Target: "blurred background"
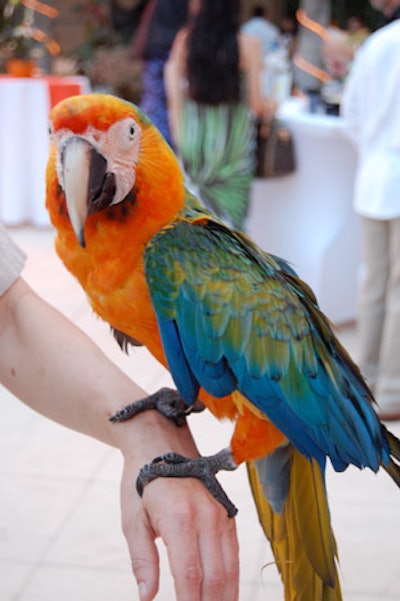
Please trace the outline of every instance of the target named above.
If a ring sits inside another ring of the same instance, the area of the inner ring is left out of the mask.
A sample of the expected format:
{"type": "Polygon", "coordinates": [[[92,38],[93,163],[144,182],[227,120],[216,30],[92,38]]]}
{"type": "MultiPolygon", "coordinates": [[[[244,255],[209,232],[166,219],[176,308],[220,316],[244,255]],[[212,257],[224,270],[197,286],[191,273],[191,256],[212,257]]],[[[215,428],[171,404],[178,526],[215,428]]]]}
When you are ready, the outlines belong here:
{"type": "MultiPolygon", "coordinates": [[[[88,0],[80,2],[73,0],[59,0],[52,2],[40,2],[36,0],[2,0],[0,4],[0,72],[6,72],[8,59],[16,54],[35,59],[36,68],[43,72],[65,75],[79,74],[88,76],[94,88],[104,88],[137,103],[140,97],[141,75],[141,60],[135,54],[135,41],[142,15],[151,0],[88,0]]],[[[298,26],[297,35],[298,41],[296,52],[307,64],[323,69],[324,63],[321,53],[321,36],[315,28],[304,22],[299,23],[299,9],[322,27],[333,25],[345,30],[350,17],[357,14],[371,31],[381,24],[381,15],[375,11],[363,0],[288,0],[284,1],[278,0],[242,0],[242,17],[243,23],[249,18],[256,4],[264,7],[269,20],[278,27],[282,27],[286,18],[296,19],[298,26]]],[[[318,91],[322,81],[306,70],[304,61],[301,68],[295,66],[294,82],[301,91],[318,91]]]]}

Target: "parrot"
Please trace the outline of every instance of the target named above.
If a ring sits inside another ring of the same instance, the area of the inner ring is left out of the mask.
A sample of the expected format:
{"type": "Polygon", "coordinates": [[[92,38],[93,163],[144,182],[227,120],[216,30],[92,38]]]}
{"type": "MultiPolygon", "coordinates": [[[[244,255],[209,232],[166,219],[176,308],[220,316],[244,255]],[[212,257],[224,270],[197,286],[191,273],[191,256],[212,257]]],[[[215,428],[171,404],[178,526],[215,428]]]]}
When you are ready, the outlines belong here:
{"type": "MultiPolygon", "coordinates": [[[[183,403],[184,415],[201,404],[218,419],[231,419],[234,428],[228,447],[210,457],[189,459],[168,453],[143,468],[138,484],[139,494],[146,483],[159,476],[199,476],[232,517],[237,510],[214,477],[220,469],[232,470],[244,463],[262,528],[270,543],[283,584],[285,601],[338,601],[342,598],[338,570],[338,550],[331,523],[325,478],[327,460],[339,473],[351,465],[376,472],[382,467],[400,487],[400,442],[378,418],[373,395],[356,365],[335,335],[333,326],[320,309],[314,293],[285,260],[261,249],[245,234],[231,228],[210,212],[187,188],[179,160],[150,119],[135,105],[114,95],[90,94],[66,98],[50,111],[50,148],[46,174],[46,206],[56,233],[55,246],[60,259],[80,283],[95,314],[109,324],[123,351],[130,345],[144,345],[171,374],[177,390],[160,390],[149,396],[150,408],[159,408],[167,397],[171,405],[183,403]]],[[[109,418],[117,422],[134,416],[142,401],[137,401],[109,418]]]]}

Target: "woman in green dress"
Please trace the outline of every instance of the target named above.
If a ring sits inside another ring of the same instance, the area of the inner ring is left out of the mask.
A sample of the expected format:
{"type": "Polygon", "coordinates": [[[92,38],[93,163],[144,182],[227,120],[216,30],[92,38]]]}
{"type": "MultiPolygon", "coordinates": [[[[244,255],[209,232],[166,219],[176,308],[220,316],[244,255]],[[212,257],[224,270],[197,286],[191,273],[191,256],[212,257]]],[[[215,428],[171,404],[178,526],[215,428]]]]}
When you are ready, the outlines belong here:
{"type": "Polygon", "coordinates": [[[188,184],[199,196],[206,206],[235,228],[244,230],[249,206],[251,184],[254,176],[255,162],[255,118],[260,117],[271,118],[275,109],[275,103],[262,97],[260,83],[262,66],[262,56],[259,40],[239,32],[239,1],[234,0],[197,0],[189,4],[192,16],[188,25],[179,32],[174,42],[165,73],[170,123],[177,150],[187,177],[188,184]]]}

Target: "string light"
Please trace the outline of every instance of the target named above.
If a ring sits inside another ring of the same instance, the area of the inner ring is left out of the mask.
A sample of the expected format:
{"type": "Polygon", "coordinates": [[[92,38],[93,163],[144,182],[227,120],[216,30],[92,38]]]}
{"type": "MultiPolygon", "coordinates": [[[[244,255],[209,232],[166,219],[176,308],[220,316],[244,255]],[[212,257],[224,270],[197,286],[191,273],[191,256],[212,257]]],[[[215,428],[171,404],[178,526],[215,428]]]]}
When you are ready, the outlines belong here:
{"type": "MultiPolygon", "coordinates": [[[[21,0],[22,5],[33,13],[38,13],[50,19],[54,19],[59,15],[59,11],[55,8],[50,6],[39,0],[21,0]]],[[[51,38],[42,30],[36,27],[32,28],[32,38],[45,46],[49,53],[54,56],[60,53],[60,46],[55,40],[51,38]]]]}
{"type": "Polygon", "coordinates": [[[59,12],[57,9],[37,0],[22,0],[21,2],[25,7],[41,14],[51,19],[58,17],[59,12]]]}
{"type": "Polygon", "coordinates": [[[296,12],[296,17],[298,21],[301,25],[317,34],[317,35],[323,39],[326,39],[328,36],[328,32],[326,28],[317,21],[313,20],[309,17],[304,9],[298,9],[296,12]]]}
{"type": "MultiPolygon", "coordinates": [[[[327,28],[309,17],[304,9],[298,9],[296,12],[296,17],[299,23],[304,27],[319,36],[322,40],[326,40],[328,37],[328,32],[327,28]]],[[[310,63],[303,57],[299,55],[295,55],[292,60],[296,66],[307,73],[325,83],[331,79],[330,74],[317,66],[310,63]]]]}

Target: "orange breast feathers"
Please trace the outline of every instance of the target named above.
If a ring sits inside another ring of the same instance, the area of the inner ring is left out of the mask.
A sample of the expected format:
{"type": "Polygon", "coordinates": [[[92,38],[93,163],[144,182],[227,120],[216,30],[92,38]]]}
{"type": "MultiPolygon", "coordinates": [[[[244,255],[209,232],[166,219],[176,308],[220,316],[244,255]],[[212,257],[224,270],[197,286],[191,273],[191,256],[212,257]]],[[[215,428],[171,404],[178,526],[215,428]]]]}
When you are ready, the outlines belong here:
{"type": "Polygon", "coordinates": [[[136,244],[131,232],[133,216],[126,215],[118,204],[100,214],[89,216],[85,225],[86,247],[82,248],[78,243],[68,217],[64,194],[59,186],[55,168],[55,157],[52,153],[47,170],[47,205],[53,225],[58,229],[55,244],[57,252],[67,268],[78,280],[86,293],[93,309],[98,315],[112,326],[128,334],[146,345],[159,361],[165,362],[158,330],[156,317],[151,302],[144,274],[143,261],[143,244],[136,244]],[[107,226],[103,227],[106,220],[107,226]]]}

